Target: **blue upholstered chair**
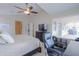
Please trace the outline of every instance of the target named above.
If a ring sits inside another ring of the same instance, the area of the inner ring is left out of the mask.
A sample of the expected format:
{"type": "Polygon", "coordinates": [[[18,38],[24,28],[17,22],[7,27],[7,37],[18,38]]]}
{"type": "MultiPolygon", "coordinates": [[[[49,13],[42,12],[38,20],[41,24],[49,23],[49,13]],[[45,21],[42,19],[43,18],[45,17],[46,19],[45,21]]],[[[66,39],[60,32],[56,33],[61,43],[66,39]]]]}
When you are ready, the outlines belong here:
{"type": "Polygon", "coordinates": [[[62,54],[64,51],[64,49],[56,47],[54,44],[54,41],[53,41],[51,33],[47,32],[46,33],[45,32],[43,36],[45,48],[47,49],[47,52],[49,56],[57,56],[62,55],[62,54]]]}

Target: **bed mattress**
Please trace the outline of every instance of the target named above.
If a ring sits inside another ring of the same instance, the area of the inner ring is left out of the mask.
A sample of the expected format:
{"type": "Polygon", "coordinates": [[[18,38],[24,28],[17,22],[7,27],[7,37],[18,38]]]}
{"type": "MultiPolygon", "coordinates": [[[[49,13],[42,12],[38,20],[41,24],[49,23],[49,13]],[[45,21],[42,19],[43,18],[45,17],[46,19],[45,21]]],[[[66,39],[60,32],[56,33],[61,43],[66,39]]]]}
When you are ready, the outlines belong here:
{"type": "Polygon", "coordinates": [[[26,35],[19,35],[14,37],[15,39],[15,43],[11,44],[3,44],[5,45],[0,44],[0,56],[21,56],[37,48],[38,46],[39,48],[39,42],[41,42],[37,39],[26,35]]]}

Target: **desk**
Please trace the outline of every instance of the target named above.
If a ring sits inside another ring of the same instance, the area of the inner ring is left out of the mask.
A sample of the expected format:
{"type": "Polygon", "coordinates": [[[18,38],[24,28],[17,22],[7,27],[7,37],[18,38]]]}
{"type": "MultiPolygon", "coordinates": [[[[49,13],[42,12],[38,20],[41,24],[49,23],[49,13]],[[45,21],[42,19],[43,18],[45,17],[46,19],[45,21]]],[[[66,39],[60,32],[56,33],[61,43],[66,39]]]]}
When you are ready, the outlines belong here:
{"type": "MultiPolygon", "coordinates": [[[[79,38],[79,36],[75,35],[65,35],[61,37],[57,36],[56,37],[63,40],[63,41],[66,40],[67,40],[67,45],[71,42],[69,41],[73,41],[78,38],[79,38]]],[[[60,40],[59,39],[59,41],[60,41],[60,40]]]]}

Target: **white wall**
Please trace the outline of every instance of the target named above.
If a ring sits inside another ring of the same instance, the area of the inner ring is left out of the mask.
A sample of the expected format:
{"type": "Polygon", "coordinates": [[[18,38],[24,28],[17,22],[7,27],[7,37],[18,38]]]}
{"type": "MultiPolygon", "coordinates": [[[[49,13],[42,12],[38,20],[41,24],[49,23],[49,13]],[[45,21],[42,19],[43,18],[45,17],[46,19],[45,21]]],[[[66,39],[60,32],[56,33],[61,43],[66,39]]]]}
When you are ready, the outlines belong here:
{"type": "MultiPolygon", "coordinates": [[[[15,34],[15,21],[17,20],[22,21],[22,22],[23,26],[22,24],[23,28],[22,33],[25,34],[26,32],[26,28],[28,21],[28,17],[23,15],[0,15],[0,23],[10,24],[10,28],[9,33],[14,34],[15,34]]],[[[6,28],[5,30],[7,30],[6,28]]]]}
{"type": "Polygon", "coordinates": [[[38,32],[38,24],[47,24],[48,26],[48,31],[51,32],[51,27],[52,29],[51,24],[52,23],[51,20],[52,19],[47,13],[40,11],[42,12],[40,12],[36,15],[30,16],[29,19],[30,17],[30,21],[29,22],[34,24],[34,35],[37,30],[38,32]]]}
{"type": "Polygon", "coordinates": [[[52,21],[62,22],[64,25],[64,23],[73,22],[79,22],[79,15],[72,15],[74,16],[69,16],[57,18],[53,19],[52,21]]]}
{"type": "Polygon", "coordinates": [[[10,29],[9,33],[13,34],[11,35],[15,34],[15,21],[17,20],[22,21],[23,27],[22,33],[24,34],[28,34],[27,29],[28,25],[26,25],[31,23],[34,24],[34,36],[35,34],[35,33],[38,29],[38,24],[48,24],[48,31],[51,32],[52,31],[51,28],[52,28],[51,25],[52,22],[51,21],[52,18],[46,13],[44,12],[40,12],[36,15],[32,14],[33,15],[0,15],[0,23],[10,24],[10,29]]]}

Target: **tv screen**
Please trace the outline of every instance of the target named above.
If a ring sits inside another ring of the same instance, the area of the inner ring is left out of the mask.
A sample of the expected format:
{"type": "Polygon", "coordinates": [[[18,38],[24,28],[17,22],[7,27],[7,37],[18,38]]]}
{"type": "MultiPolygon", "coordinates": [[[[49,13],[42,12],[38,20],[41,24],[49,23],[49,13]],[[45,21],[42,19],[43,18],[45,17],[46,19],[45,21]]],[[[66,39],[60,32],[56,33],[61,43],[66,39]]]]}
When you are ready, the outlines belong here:
{"type": "Polygon", "coordinates": [[[47,31],[47,24],[39,24],[39,31],[47,31]]]}

